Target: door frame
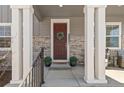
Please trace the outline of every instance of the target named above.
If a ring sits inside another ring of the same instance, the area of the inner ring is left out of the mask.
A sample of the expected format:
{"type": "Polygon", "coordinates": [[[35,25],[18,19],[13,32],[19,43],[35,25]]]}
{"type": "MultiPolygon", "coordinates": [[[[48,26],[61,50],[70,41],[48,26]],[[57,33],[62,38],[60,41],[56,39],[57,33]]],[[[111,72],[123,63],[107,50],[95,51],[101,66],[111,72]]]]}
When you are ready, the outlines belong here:
{"type": "Polygon", "coordinates": [[[70,20],[68,19],[51,19],[51,57],[53,62],[69,62],[70,50],[69,46],[69,42],[70,28],[70,20]],[[54,49],[54,36],[53,31],[54,33],[53,28],[53,24],[56,23],[67,23],[67,60],[54,60],[54,56],[53,58],[54,54],[54,51],[53,53],[54,49]]]}

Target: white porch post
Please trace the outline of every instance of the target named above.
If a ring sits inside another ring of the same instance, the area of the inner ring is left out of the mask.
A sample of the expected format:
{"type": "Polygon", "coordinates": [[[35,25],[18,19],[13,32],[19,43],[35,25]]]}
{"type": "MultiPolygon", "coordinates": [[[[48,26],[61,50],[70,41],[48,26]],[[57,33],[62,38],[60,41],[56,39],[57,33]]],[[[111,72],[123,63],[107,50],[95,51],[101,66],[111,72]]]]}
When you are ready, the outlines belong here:
{"type": "Polygon", "coordinates": [[[106,45],[105,47],[106,43],[106,37],[105,39],[106,34],[105,17],[105,6],[98,6],[97,8],[96,6],[95,13],[95,76],[99,83],[107,83],[107,80],[105,78],[105,51],[106,47],[105,49],[106,45]]]}
{"type": "Polygon", "coordinates": [[[23,7],[23,77],[25,77],[29,71],[31,67],[33,59],[32,52],[32,40],[33,36],[32,38],[33,34],[32,36],[33,32],[33,11],[34,13],[33,8],[30,4],[28,7],[27,5],[24,9],[23,7]]]}
{"type": "Polygon", "coordinates": [[[87,83],[92,83],[94,80],[94,7],[90,6],[86,6],[84,7],[85,21],[85,74],[84,78],[87,83]]]}
{"type": "Polygon", "coordinates": [[[12,19],[11,34],[12,38],[11,42],[12,50],[12,79],[10,83],[19,83],[20,81],[20,79],[21,81],[23,76],[22,73],[23,75],[22,71],[23,73],[22,64],[23,64],[22,59],[22,32],[21,23],[22,25],[21,18],[21,12],[18,7],[14,6],[11,6],[12,10],[12,19]]]}

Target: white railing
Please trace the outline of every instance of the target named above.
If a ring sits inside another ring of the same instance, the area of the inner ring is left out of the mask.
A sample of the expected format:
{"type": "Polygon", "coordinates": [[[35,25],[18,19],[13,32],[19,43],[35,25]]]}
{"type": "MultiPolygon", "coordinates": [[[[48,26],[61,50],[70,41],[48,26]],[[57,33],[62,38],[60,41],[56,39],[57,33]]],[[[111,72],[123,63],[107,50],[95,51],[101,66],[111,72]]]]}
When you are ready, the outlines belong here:
{"type": "Polygon", "coordinates": [[[24,78],[22,82],[19,86],[20,87],[40,87],[44,82],[44,64],[43,60],[44,56],[44,48],[41,48],[41,51],[34,62],[33,63],[33,64],[29,72],[25,78],[24,78]]]}

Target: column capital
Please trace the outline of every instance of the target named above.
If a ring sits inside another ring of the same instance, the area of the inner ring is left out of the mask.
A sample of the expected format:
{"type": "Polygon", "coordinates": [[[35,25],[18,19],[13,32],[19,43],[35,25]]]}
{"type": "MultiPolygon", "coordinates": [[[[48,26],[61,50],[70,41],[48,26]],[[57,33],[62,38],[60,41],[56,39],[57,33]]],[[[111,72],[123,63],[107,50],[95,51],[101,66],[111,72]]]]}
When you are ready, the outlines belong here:
{"type": "Polygon", "coordinates": [[[21,9],[25,9],[28,8],[26,9],[33,8],[33,6],[31,5],[11,5],[11,8],[16,8],[21,9]]]}
{"type": "Polygon", "coordinates": [[[106,8],[108,6],[104,5],[94,5],[94,8],[106,8]]]}
{"type": "Polygon", "coordinates": [[[24,9],[29,9],[33,12],[31,13],[34,13],[34,10],[32,5],[11,5],[11,8],[14,9],[21,9],[26,10],[24,9]]]}
{"type": "Polygon", "coordinates": [[[86,13],[87,9],[92,9],[90,8],[94,9],[93,5],[85,5],[83,11],[84,9],[83,13],[84,11],[84,15],[86,13]]]}
{"type": "Polygon", "coordinates": [[[108,6],[106,5],[85,5],[83,11],[84,9],[84,13],[86,13],[86,9],[87,9],[94,8],[92,9],[99,8],[106,8],[108,6]]]}
{"type": "Polygon", "coordinates": [[[106,8],[108,6],[106,5],[85,5],[84,8],[86,7],[87,8],[106,8]]]}

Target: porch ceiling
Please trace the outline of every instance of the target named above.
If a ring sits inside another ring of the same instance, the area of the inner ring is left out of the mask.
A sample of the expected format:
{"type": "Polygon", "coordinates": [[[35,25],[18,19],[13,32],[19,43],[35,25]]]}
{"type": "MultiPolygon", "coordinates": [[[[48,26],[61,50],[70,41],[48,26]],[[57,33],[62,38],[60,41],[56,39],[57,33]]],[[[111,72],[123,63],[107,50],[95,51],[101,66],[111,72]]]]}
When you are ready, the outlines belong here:
{"type": "Polygon", "coordinates": [[[64,5],[61,7],[58,5],[40,5],[38,6],[33,6],[38,9],[39,9],[40,13],[41,16],[44,17],[79,17],[83,16],[83,7],[85,6],[81,5],[64,5]]]}
{"type": "MultiPolygon", "coordinates": [[[[83,9],[84,5],[63,5],[63,7],[61,7],[58,5],[34,5],[33,8],[34,6],[35,13],[39,18],[41,21],[42,17],[81,17],[85,14],[83,14],[83,9]]],[[[110,5],[108,5],[106,9],[106,16],[124,16],[124,11],[123,13],[124,9],[124,6],[110,5]]]]}

